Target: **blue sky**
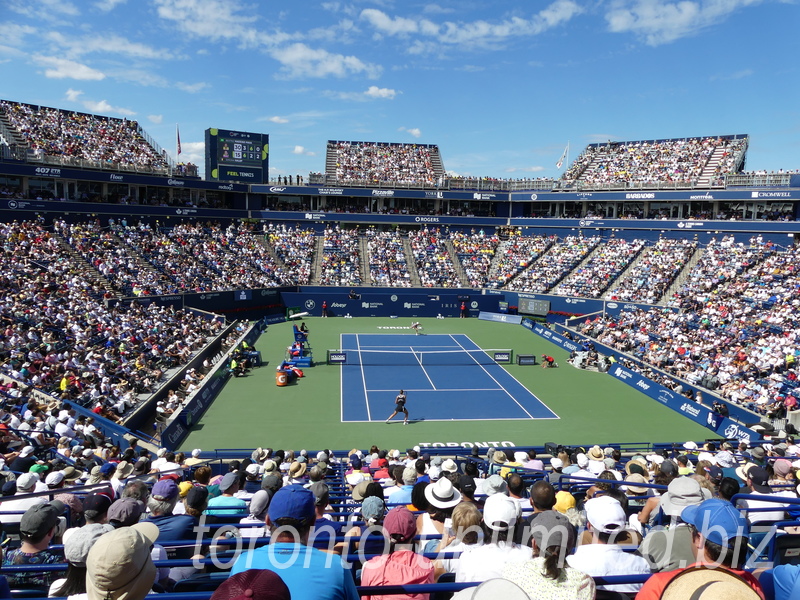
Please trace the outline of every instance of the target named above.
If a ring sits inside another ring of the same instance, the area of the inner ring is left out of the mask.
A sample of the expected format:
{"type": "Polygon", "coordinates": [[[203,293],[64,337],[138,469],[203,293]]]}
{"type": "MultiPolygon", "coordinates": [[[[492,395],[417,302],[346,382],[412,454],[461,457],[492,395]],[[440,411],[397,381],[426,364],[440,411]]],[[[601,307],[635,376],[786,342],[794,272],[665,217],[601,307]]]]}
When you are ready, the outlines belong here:
{"type": "Polygon", "coordinates": [[[0,98],[135,119],[174,157],[176,124],[180,125],[183,159],[202,165],[204,130],[209,127],[269,133],[271,175],[324,171],[325,144],[328,139],[438,143],[447,170],[464,175],[522,178],[559,176],[556,164],[568,141],[572,160],[589,142],[740,133],[751,134],[747,169],[800,169],[800,0],[594,0],[542,0],[489,2],[438,0],[434,3],[382,0],[263,2],[251,0],[0,0],[0,98]]]}

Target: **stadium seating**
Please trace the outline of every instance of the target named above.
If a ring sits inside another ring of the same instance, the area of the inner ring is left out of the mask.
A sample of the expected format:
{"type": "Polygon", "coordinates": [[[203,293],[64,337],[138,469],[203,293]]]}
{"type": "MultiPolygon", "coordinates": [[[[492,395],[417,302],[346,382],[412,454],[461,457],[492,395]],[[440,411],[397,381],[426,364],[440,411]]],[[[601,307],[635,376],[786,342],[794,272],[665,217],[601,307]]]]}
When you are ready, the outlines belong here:
{"type": "Polygon", "coordinates": [[[742,163],[747,141],[746,136],[737,138],[716,137],[620,142],[589,145],[564,174],[561,180],[568,185],[572,183],[600,189],[604,187],[645,187],[661,184],[681,186],[698,186],[719,184],[726,174],[737,172],[742,163]]]}
{"type": "Polygon", "coordinates": [[[167,164],[163,157],[143,138],[141,129],[136,121],[132,121],[6,101],[1,100],[0,109],[6,116],[11,124],[28,143],[33,158],[47,156],[81,160],[81,166],[93,166],[97,168],[131,167],[144,169],[153,172],[167,172],[167,164]]]}
{"type": "Polygon", "coordinates": [[[359,184],[392,183],[402,185],[433,185],[443,174],[438,147],[423,144],[379,143],[372,142],[329,141],[327,148],[327,175],[334,177],[336,181],[349,184],[359,184]]]}

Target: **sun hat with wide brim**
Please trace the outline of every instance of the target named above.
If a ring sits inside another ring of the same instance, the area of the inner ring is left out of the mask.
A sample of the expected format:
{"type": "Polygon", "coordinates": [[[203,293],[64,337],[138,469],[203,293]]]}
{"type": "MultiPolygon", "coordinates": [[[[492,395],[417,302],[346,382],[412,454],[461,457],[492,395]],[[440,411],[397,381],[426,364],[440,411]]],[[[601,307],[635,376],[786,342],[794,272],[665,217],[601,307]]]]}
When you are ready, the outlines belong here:
{"type": "Polygon", "coordinates": [[[446,478],[442,478],[427,486],[424,491],[425,497],[431,505],[437,508],[444,509],[450,508],[456,506],[461,500],[461,493],[455,488],[450,480],[446,478]]]}
{"type": "Polygon", "coordinates": [[[762,597],[740,576],[724,568],[693,567],[684,570],[670,580],[659,597],[663,600],[717,600],[721,599],[730,600],[757,600],[762,597]]]}

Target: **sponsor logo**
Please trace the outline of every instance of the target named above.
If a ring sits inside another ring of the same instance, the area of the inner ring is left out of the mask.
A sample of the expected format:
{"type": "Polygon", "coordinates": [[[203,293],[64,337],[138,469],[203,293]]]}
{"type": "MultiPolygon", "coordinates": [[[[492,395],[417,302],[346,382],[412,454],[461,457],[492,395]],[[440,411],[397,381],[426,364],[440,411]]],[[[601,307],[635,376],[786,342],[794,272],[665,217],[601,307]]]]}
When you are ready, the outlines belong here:
{"type": "Polygon", "coordinates": [[[254,173],[244,172],[230,171],[226,171],[226,175],[230,177],[243,178],[254,178],[255,174],[254,173]]]}
{"type": "Polygon", "coordinates": [[[755,191],[751,193],[751,198],[791,198],[791,192],[761,192],[755,191]]]}
{"type": "Polygon", "coordinates": [[[384,303],[380,302],[362,302],[360,307],[367,309],[374,309],[380,307],[384,305],[384,303]]]}
{"type": "Polygon", "coordinates": [[[715,198],[708,192],[704,193],[706,194],[694,195],[690,195],[689,198],[691,200],[712,200],[715,198]]]}
{"type": "Polygon", "coordinates": [[[662,403],[667,404],[674,399],[674,395],[670,392],[666,390],[661,390],[657,399],[662,403]]]}
{"type": "Polygon", "coordinates": [[[394,190],[372,190],[372,196],[385,197],[390,197],[394,196],[394,190]]]}
{"type": "Polygon", "coordinates": [[[681,411],[690,415],[697,418],[700,414],[700,409],[695,405],[688,403],[683,403],[680,408],[681,411]]]}
{"type": "Polygon", "coordinates": [[[562,339],[561,342],[562,347],[571,351],[576,351],[579,347],[575,344],[566,340],[562,339]]]}
{"type": "Polygon", "coordinates": [[[217,189],[227,191],[233,191],[234,187],[233,188],[233,184],[229,184],[225,185],[218,185],[217,189]]]}
{"type": "Polygon", "coordinates": [[[510,361],[510,356],[508,352],[494,352],[493,355],[495,361],[510,361]]]}
{"type": "Polygon", "coordinates": [[[492,193],[473,193],[473,199],[478,200],[490,200],[494,199],[498,196],[497,195],[492,193]]]}
{"type": "Polygon", "coordinates": [[[735,438],[745,442],[749,443],[751,439],[750,433],[746,431],[741,430],[737,424],[731,423],[725,428],[724,432],[724,436],[729,439],[733,439],[735,438]]]}
{"type": "Polygon", "coordinates": [[[419,447],[451,447],[455,448],[462,447],[466,448],[477,447],[481,448],[498,447],[516,447],[517,443],[509,441],[483,441],[479,442],[420,442],[419,447]]]}
{"type": "Polygon", "coordinates": [[[438,217],[421,217],[417,216],[419,217],[415,217],[415,222],[425,222],[436,223],[440,222],[440,218],[438,217]]]}
{"type": "Polygon", "coordinates": [[[324,215],[321,213],[305,213],[305,219],[310,220],[320,220],[324,219],[324,215]]]}
{"type": "Polygon", "coordinates": [[[346,363],[346,353],[330,353],[329,358],[329,362],[334,363],[346,363]]]}
{"type": "Polygon", "coordinates": [[[644,390],[649,390],[651,386],[640,380],[636,383],[636,387],[638,387],[644,390]]]}
{"type": "Polygon", "coordinates": [[[536,201],[538,199],[538,195],[534,193],[530,195],[530,199],[533,201],[536,201]]]}
{"type": "Polygon", "coordinates": [[[677,226],[680,228],[692,229],[693,228],[699,227],[703,227],[705,223],[699,222],[695,222],[691,221],[693,222],[679,222],[677,226]]]}
{"type": "Polygon", "coordinates": [[[398,296],[393,294],[393,295],[390,296],[390,300],[393,302],[396,302],[398,300],[398,296]]]}
{"type": "Polygon", "coordinates": [[[304,305],[307,310],[312,310],[314,309],[316,305],[314,300],[313,299],[309,299],[305,301],[304,305]]]}
{"type": "Polygon", "coordinates": [[[8,202],[8,206],[10,209],[14,209],[18,207],[18,205],[17,201],[12,200],[8,202]]]}
{"type": "Polygon", "coordinates": [[[581,193],[577,193],[577,197],[583,199],[589,198],[593,196],[593,193],[589,192],[579,192],[581,193]]]}
{"type": "Polygon", "coordinates": [[[627,380],[631,378],[632,377],[632,373],[626,371],[619,367],[616,367],[613,374],[622,380],[627,380]]]}
{"type": "Polygon", "coordinates": [[[270,192],[275,193],[280,193],[285,191],[287,189],[284,187],[270,187],[269,190],[270,192]]]}
{"type": "Polygon", "coordinates": [[[638,308],[636,305],[632,304],[627,304],[623,305],[623,310],[629,310],[634,311],[632,310],[637,310],[638,308]]]}
{"type": "Polygon", "coordinates": [[[444,198],[444,193],[440,191],[426,191],[424,195],[428,198],[437,198],[441,199],[444,198]]]}
{"type": "Polygon", "coordinates": [[[110,176],[109,176],[111,181],[124,181],[124,176],[122,175],[114,174],[110,174],[110,176]]]}
{"type": "Polygon", "coordinates": [[[546,330],[542,331],[542,336],[547,339],[550,339],[553,335],[553,333],[549,330],[546,330]]]}
{"type": "Polygon", "coordinates": [[[411,303],[413,302],[406,302],[402,305],[406,309],[416,309],[423,308],[425,307],[425,303],[417,302],[411,303]]]}
{"type": "Polygon", "coordinates": [[[347,305],[345,303],[341,303],[333,302],[331,305],[332,308],[346,308],[347,305]]]}
{"type": "Polygon", "coordinates": [[[35,174],[43,176],[54,177],[61,177],[61,168],[37,167],[35,170],[35,174]]]}
{"type": "Polygon", "coordinates": [[[171,178],[167,180],[167,184],[171,186],[184,186],[185,182],[181,180],[171,179],[171,178]]]}
{"type": "Polygon", "coordinates": [[[655,199],[655,193],[626,193],[625,198],[628,199],[655,199]]]}
{"type": "Polygon", "coordinates": [[[321,195],[343,195],[343,189],[339,188],[319,188],[318,193],[321,195]]]}
{"type": "Polygon", "coordinates": [[[182,438],[182,437],[185,432],[184,425],[178,424],[174,430],[168,435],[168,439],[173,446],[179,442],[182,438]]]}
{"type": "Polygon", "coordinates": [[[615,309],[618,308],[618,304],[614,302],[611,302],[606,304],[607,308],[615,309]]]}
{"type": "Polygon", "coordinates": [[[477,309],[478,307],[478,303],[477,301],[473,301],[470,303],[470,307],[473,309],[477,309]]]}

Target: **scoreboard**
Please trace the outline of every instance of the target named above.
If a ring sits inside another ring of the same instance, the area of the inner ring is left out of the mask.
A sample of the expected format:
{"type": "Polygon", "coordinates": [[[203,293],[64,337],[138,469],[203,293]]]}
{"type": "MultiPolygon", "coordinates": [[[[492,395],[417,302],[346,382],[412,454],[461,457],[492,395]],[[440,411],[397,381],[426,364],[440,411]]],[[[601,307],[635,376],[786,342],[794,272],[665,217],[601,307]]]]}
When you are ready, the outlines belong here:
{"type": "Polygon", "coordinates": [[[266,183],[268,179],[269,134],[234,131],[210,128],[205,131],[205,156],[207,177],[214,180],[261,184],[266,183]]]}
{"type": "Polygon", "coordinates": [[[540,300],[520,297],[518,300],[518,313],[539,316],[545,316],[550,312],[550,300],[540,300]]]}

